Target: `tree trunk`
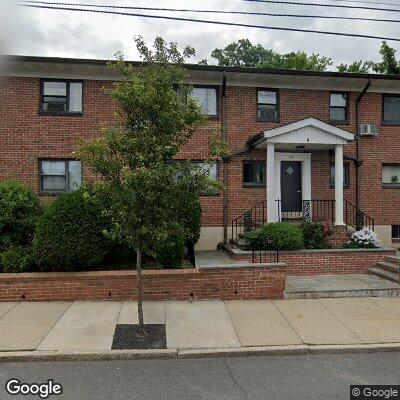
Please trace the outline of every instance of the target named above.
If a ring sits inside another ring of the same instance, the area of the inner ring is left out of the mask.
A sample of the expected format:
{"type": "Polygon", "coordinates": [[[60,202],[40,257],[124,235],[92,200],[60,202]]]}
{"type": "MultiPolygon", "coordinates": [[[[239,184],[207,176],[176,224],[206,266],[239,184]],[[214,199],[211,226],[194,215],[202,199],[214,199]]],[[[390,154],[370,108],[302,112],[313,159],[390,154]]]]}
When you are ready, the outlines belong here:
{"type": "Polygon", "coordinates": [[[141,250],[137,250],[137,261],[136,265],[137,277],[137,294],[138,314],[139,324],[141,333],[146,334],[144,324],[143,314],[142,293],[142,275],[141,271],[142,261],[142,254],[141,250]]]}

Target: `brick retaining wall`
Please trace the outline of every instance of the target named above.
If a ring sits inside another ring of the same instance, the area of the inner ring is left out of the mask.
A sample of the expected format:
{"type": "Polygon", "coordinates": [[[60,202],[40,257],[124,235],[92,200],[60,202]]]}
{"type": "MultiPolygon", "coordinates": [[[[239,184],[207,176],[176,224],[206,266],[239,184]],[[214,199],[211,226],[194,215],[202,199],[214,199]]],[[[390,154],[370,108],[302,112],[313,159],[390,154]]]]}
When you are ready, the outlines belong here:
{"type": "MultiPolygon", "coordinates": [[[[279,261],[288,264],[286,271],[287,275],[306,275],[329,274],[362,274],[367,273],[368,268],[373,267],[377,262],[382,261],[388,256],[397,254],[395,249],[360,249],[356,250],[348,249],[333,249],[331,250],[310,250],[288,251],[281,251],[279,254],[279,261]]],[[[252,261],[252,252],[246,252],[234,251],[230,253],[236,260],[252,261]]],[[[276,260],[276,256],[275,252],[267,252],[266,259],[262,253],[262,262],[272,262],[276,260]]]]}
{"type": "MultiPolygon", "coordinates": [[[[241,267],[172,270],[153,270],[143,271],[143,284],[144,300],[187,300],[191,298],[199,300],[204,299],[271,299],[282,298],[286,279],[286,269],[284,264],[267,265],[263,264],[241,267]]],[[[37,301],[56,300],[130,300],[136,298],[136,271],[94,271],[92,272],[62,273],[44,273],[0,274],[0,301],[31,300],[37,301]]]]}

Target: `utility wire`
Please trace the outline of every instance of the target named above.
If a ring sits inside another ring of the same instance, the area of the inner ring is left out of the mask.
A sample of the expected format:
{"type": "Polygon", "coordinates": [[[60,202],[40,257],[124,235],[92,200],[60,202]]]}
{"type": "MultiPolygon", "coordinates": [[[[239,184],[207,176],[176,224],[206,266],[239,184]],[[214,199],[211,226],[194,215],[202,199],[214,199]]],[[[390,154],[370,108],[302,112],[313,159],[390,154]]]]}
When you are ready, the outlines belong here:
{"type": "Polygon", "coordinates": [[[153,19],[160,19],[178,21],[199,23],[216,25],[233,26],[260,29],[293,32],[309,33],[336,36],[373,39],[400,42],[400,38],[386,37],[381,36],[357,34],[353,33],[335,32],[285,27],[271,26],[258,25],[239,23],[221,21],[217,21],[197,19],[178,17],[131,13],[112,11],[79,8],[59,7],[55,7],[23,3],[16,3],[17,6],[40,9],[57,10],[80,12],[85,12],[103,14],[117,15],[139,17],[153,19]]]}
{"type": "Polygon", "coordinates": [[[330,0],[328,1],[335,2],[341,2],[365,4],[376,4],[381,5],[396,6],[400,7],[400,4],[398,3],[391,3],[375,1],[361,0],[330,0]]]}
{"type": "Polygon", "coordinates": [[[374,7],[360,6],[342,5],[326,4],[320,3],[298,2],[293,1],[271,0],[241,0],[243,1],[257,3],[283,4],[289,5],[304,6],[320,7],[337,8],[349,9],[372,10],[377,11],[396,12],[400,12],[400,9],[394,9],[374,7]]]}
{"type": "Polygon", "coordinates": [[[21,3],[28,4],[36,4],[60,6],[89,7],[99,8],[120,9],[142,10],[151,11],[181,12],[200,13],[220,14],[245,15],[265,16],[276,17],[302,18],[323,19],[355,20],[374,22],[400,23],[400,19],[385,19],[362,17],[331,16],[325,15],[315,15],[293,14],[276,13],[256,12],[237,11],[215,10],[184,9],[174,8],[163,8],[149,7],[127,6],[105,5],[99,5],[75,3],[53,2],[40,1],[22,0],[21,3]]]}

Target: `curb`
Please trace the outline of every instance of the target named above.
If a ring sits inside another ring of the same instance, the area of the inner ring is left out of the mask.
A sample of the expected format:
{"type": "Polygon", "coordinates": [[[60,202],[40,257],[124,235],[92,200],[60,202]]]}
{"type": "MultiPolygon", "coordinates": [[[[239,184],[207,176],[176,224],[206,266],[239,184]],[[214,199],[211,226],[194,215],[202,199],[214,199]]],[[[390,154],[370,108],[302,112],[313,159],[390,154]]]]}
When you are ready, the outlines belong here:
{"type": "Polygon", "coordinates": [[[38,362],[61,361],[96,361],[119,360],[181,359],[232,357],[259,356],[315,355],[328,354],[326,355],[343,354],[367,354],[383,352],[400,352],[400,343],[388,343],[386,344],[367,344],[345,345],[304,345],[249,347],[214,349],[184,349],[180,350],[174,349],[129,350],[74,351],[29,351],[7,352],[0,352],[0,363],[5,362],[38,362]]]}
{"type": "Polygon", "coordinates": [[[0,355],[0,363],[5,362],[35,362],[39,361],[43,362],[48,361],[88,361],[121,360],[134,360],[157,359],[177,359],[177,349],[152,349],[150,350],[109,350],[87,351],[31,351],[1,352],[0,355]]]}

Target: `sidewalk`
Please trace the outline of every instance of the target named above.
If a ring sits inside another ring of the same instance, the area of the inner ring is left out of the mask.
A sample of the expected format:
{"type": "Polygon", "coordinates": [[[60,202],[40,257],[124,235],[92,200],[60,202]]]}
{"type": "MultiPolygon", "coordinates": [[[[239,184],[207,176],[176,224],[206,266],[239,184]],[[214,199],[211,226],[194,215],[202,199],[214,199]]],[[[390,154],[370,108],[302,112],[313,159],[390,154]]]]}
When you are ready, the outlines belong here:
{"type": "MultiPolygon", "coordinates": [[[[167,344],[168,349],[215,349],[269,346],[318,345],[350,345],[400,343],[400,298],[357,298],[333,299],[313,300],[243,301],[155,302],[144,302],[145,323],[166,324],[167,344]]],[[[103,351],[110,350],[116,324],[137,324],[136,302],[55,302],[39,303],[21,302],[19,303],[0,303],[0,352],[19,351],[103,351]]]]}

